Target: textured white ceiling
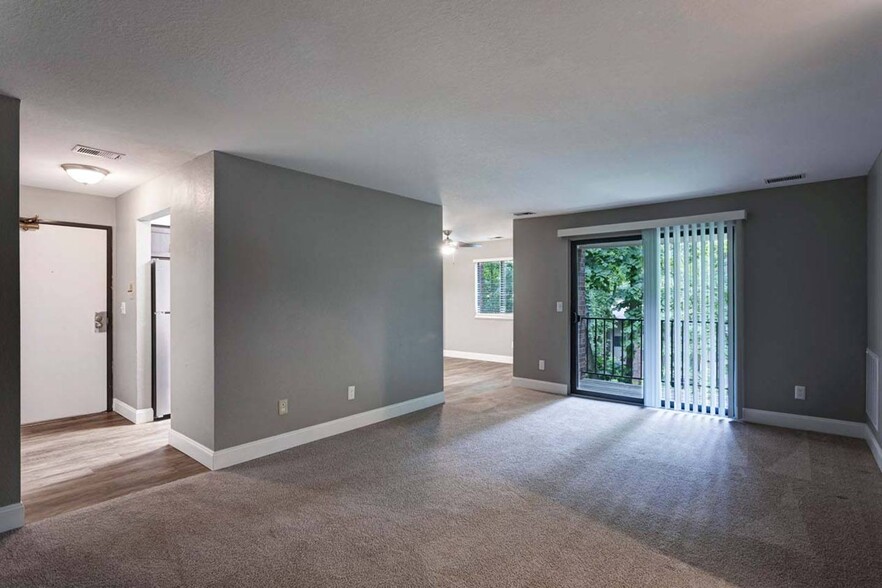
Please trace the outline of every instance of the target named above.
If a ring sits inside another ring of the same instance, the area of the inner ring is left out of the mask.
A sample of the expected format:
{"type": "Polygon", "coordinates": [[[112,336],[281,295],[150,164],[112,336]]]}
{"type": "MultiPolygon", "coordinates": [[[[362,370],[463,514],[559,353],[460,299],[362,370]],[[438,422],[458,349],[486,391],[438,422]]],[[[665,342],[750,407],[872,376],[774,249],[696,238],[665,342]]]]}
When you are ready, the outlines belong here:
{"type": "Polygon", "coordinates": [[[445,205],[445,224],[462,240],[510,234],[511,211],[532,210],[542,213],[612,206],[761,187],[763,177],[805,171],[811,181],[865,174],[882,146],[882,8],[880,0],[646,0],[590,1],[352,0],[168,1],[93,0],[80,2],[0,2],[0,92],[22,98],[22,183],[113,196],[202,152],[216,149],[445,205]],[[64,161],[102,164],[68,152],[77,143],[128,153],[124,161],[104,163],[113,173],[102,185],[80,189],[57,168],[64,161]]]}

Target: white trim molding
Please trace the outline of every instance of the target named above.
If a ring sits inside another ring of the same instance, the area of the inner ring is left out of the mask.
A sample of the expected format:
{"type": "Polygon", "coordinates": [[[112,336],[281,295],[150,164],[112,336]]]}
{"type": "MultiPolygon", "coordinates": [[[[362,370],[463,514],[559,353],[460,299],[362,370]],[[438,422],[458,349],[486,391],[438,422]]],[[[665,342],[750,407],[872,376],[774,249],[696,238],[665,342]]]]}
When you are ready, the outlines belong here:
{"type": "Polygon", "coordinates": [[[169,443],[176,448],[212,470],[218,470],[326,438],[442,404],[445,402],[444,391],[337,419],[225,449],[214,451],[174,430],[170,430],[169,443]]]}
{"type": "Polygon", "coordinates": [[[209,469],[216,469],[214,466],[215,451],[210,449],[198,442],[173,429],[169,429],[169,445],[182,452],[209,469]]]}
{"type": "Polygon", "coordinates": [[[23,503],[19,502],[5,506],[0,507],[0,533],[23,527],[25,519],[25,509],[23,503]]]}
{"type": "Polygon", "coordinates": [[[878,467],[882,472],[882,447],[877,440],[872,428],[869,424],[865,424],[865,439],[869,447],[878,467]]]}
{"type": "Polygon", "coordinates": [[[746,422],[829,434],[862,439],[866,441],[878,467],[882,472],[882,448],[876,438],[872,428],[866,423],[825,418],[744,408],[741,420],[746,422]]]}
{"type": "Polygon", "coordinates": [[[512,377],[512,386],[561,395],[568,395],[568,386],[565,384],[525,378],[519,377],[512,377]]]}
{"type": "Polygon", "coordinates": [[[444,357],[481,361],[500,363],[509,364],[513,363],[513,356],[489,354],[450,350],[444,350],[443,353],[444,357]]]}
{"type": "Polygon", "coordinates": [[[742,421],[753,423],[836,435],[855,438],[865,438],[866,423],[861,422],[847,421],[811,416],[743,408],[742,421]]]}
{"type": "Polygon", "coordinates": [[[140,409],[136,409],[121,400],[114,398],[112,406],[113,411],[135,424],[142,424],[154,421],[154,413],[152,408],[140,409]]]}
{"type": "Polygon", "coordinates": [[[558,238],[566,238],[626,232],[635,232],[662,227],[686,224],[709,222],[720,222],[742,220],[746,219],[747,215],[745,210],[738,210],[715,213],[680,217],[600,225],[562,229],[557,231],[558,238]]]}

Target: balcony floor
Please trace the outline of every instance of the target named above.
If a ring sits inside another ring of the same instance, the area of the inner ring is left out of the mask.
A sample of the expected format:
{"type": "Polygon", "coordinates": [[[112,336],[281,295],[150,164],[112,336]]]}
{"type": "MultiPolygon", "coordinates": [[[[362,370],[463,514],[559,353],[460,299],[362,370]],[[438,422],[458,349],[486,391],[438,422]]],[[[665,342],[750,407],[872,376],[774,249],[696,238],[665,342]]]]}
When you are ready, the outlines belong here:
{"type": "Polygon", "coordinates": [[[585,392],[593,392],[633,399],[643,399],[643,394],[642,385],[635,385],[591,379],[592,378],[580,378],[578,389],[585,392]]]}

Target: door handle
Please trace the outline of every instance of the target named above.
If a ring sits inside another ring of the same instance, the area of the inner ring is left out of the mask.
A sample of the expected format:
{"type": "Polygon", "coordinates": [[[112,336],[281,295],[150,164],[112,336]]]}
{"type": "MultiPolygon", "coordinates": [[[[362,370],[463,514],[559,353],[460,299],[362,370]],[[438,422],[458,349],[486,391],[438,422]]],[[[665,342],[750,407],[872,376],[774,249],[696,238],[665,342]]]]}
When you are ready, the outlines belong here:
{"type": "Polygon", "coordinates": [[[577,312],[573,312],[572,315],[572,319],[574,324],[577,324],[586,319],[588,317],[578,314],[577,312]]]}

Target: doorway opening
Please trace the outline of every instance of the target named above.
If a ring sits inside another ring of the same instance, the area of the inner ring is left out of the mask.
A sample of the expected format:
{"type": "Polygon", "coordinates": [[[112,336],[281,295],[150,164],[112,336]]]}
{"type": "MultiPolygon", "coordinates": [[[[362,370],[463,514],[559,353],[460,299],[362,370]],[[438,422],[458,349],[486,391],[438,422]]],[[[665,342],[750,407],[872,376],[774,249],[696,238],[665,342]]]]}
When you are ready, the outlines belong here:
{"type": "Polygon", "coordinates": [[[166,216],[151,221],[150,301],[151,309],[151,397],[155,420],[171,418],[171,257],[170,253],[171,235],[171,216],[166,216]]]}
{"type": "Polygon", "coordinates": [[[641,239],[638,235],[612,239],[580,241],[572,243],[572,308],[576,309],[574,315],[572,339],[573,347],[573,393],[642,404],[644,399],[644,253],[641,239]]]}

